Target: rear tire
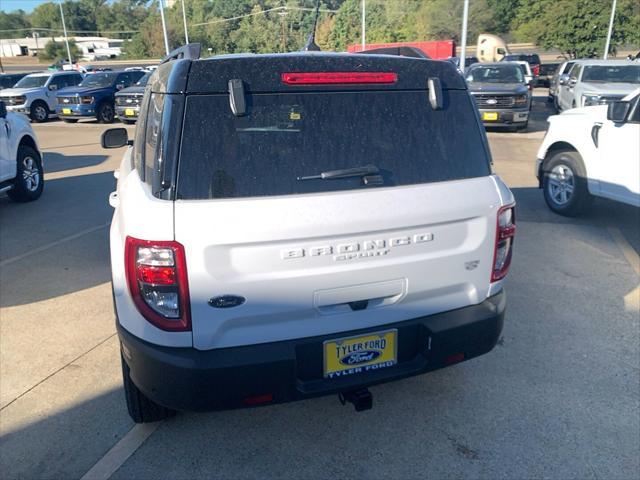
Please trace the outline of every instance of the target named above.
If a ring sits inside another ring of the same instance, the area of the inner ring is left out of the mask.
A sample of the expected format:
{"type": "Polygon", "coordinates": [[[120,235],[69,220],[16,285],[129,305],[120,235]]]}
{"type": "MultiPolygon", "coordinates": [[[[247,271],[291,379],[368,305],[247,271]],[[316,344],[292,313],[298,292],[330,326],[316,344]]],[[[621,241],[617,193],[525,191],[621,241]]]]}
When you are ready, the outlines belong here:
{"type": "Polygon", "coordinates": [[[137,122],[134,120],[129,120],[121,119],[121,121],[123,124],[130,125],[134,124],[137,122]]]}
{"type": "Polygon", "coordinates": [[[109,124],[114,122],[115,115],[114,108],[112,104],[108,102],[104,102],[100,104],[97,110],[97,119],[100,123],[109,124]]]}
{"type": "Polygon", "coordinates": [[[65,123],[78,123],[78,120],[74,118],[64,118],[61,120],[65,123]]]}
{"type": "Polygon", "coordinates": [[[17,161],[17,170],[16,177],[13,182],[13,188],[6,193],[13,201],[20,202],[29,202],[38,199],[42,194],[44,183],[42,163],[39,153],[31,147],[23,145],[18,148],[17,161]]]}
{"type": "Polygon", "coordinates": [[[542,182],[544,198],[548,206],[553,212],[565,216],[576,216],[582,213],[591,205],[593,198],[588,191],[586,170],[578,152],[570,150],[562,150],[553,153],[549,159],[543,165],[543,182],[542,182]]]}
{"type": "Polygon", "coordinates": [[[162,406],[154,402],[143,394],[135,385],[130,377],[130,370],[121,354],[122,371],[125,397],[128,411],[130,416],[135,423],[147,423],[159,421],[172,417],[177,413],[176,411],[162,406]]]}
{"type": "Polygon", "coordinates": [[[43,123],[48,121],[49,115],[49,109],[46,103],[40,100],[36,100],[31,104],[29,116],[32,121],[36,123],[43,123]]]}

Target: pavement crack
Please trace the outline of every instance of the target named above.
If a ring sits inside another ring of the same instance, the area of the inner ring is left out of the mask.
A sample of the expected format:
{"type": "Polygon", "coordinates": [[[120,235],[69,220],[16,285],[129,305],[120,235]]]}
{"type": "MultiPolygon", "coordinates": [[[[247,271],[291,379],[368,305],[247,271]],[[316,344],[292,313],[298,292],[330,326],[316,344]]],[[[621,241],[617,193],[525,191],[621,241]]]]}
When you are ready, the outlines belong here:
{"type": "Polygon", "coordinates": [[[7,404],[0,408],[0,413],[21,398],[29,393],[37,387],[45,382],[75,362],[93,351],[105,343],[112,338],[117,335],[117,333],[113,333],[98,343],[88,350],[79,355],[35,384],[12,400],[7,404]]]}

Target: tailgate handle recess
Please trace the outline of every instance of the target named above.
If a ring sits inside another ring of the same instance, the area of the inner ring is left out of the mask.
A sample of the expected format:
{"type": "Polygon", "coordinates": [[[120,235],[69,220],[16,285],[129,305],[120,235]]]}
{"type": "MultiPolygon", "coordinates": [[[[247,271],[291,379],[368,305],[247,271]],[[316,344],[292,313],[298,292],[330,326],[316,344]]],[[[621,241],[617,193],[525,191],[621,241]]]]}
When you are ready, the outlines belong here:
{"type": "Polygon", "coordinates": [[[406,279],[398,279],[389,281],[345,287],[334,289],[316,291],[314,295],[314,306],[323,314],[330,314],[345,313],[351,311],[357,311],[385,306],[396,303],[406,295],[406,279]]]}

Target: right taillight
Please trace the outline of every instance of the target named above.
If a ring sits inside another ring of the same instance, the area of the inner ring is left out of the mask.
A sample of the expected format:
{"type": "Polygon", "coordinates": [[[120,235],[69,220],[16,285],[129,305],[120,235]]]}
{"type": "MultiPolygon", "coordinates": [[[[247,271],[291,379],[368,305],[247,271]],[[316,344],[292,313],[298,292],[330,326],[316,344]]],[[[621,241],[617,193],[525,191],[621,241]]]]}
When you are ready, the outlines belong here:
{"type": "Polygon", "coordinates": [[[127,236],[125,246],[125,256],[127,283],[133,300],[139,312],[151,323],[161,329],[169,331],[187,331],[191,329],[188,284],[184,248],[180,243],[173,241],[156,241],[142,240],[127,236]]]}
{"type": "Polygon", "coordinates": [[[515,205],[503,206],[498,210],[496,235],[494,256],[494,260],[492,269],[491,282],[494,282],[503,279],[507,273],[511,262],[513,247],[513,243],[516,231],[515,218],[515,205]]]}

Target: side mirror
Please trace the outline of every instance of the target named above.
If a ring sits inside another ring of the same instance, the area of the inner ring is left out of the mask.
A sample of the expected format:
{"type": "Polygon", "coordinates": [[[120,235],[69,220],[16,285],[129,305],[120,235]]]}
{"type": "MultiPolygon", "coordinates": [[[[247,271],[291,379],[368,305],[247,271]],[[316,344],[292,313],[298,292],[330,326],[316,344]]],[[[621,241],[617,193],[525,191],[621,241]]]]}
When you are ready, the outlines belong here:
{"type": "Polygon", "coordinates": [[[5,101],[0,101],[0,118],[6,118],[7,114],[6,105],[4,102],[5,101]]]}
{"type": "Polygon", "coordinates": [[[624,123],[627,119],[628,114],[631,108],[631,103],[626,101],[615,101],[608,105],[607,115],[607,119],[612,121],[616,123],[624,123]]]}
{"type": "Polygon", "coordinates": [[[125,85],[121,83],[120,83],[116,85],[116,88],[118,91],[124,89],[125,87],[125,85]]]}
{"type": "Polygon", "coordinates": [[[577,78],[575,77],[570,77],[568,81],[568,85],[571,87],[573,87],[575,86],[577,82],[577,78]]]}
{"type": "Polygon", "coordinates": [[[58,86],[55,84],[50,84],[48,87],[48,88],[50,91],[54,91],[58,89],[58,86]]]}
{"type": "Polygon", "coordinates": [[[502,55],[506,55],[506,50],[502,48],[497,48],[497,54],[502,55]]]}
{"type": "Polygon", "coordinates": [[[569,77],[565,74],[561,74],[558,80],[559,85],[563,86],[567,85],[569,77]]]}
{"type": "Polygon", "coordinates": [[[101,137],[101,146],[106,149],[113,148],[119,148],[130,144],[128,137],[128,131],[124,128],[112,128],[104,131],[101,137]]]}

